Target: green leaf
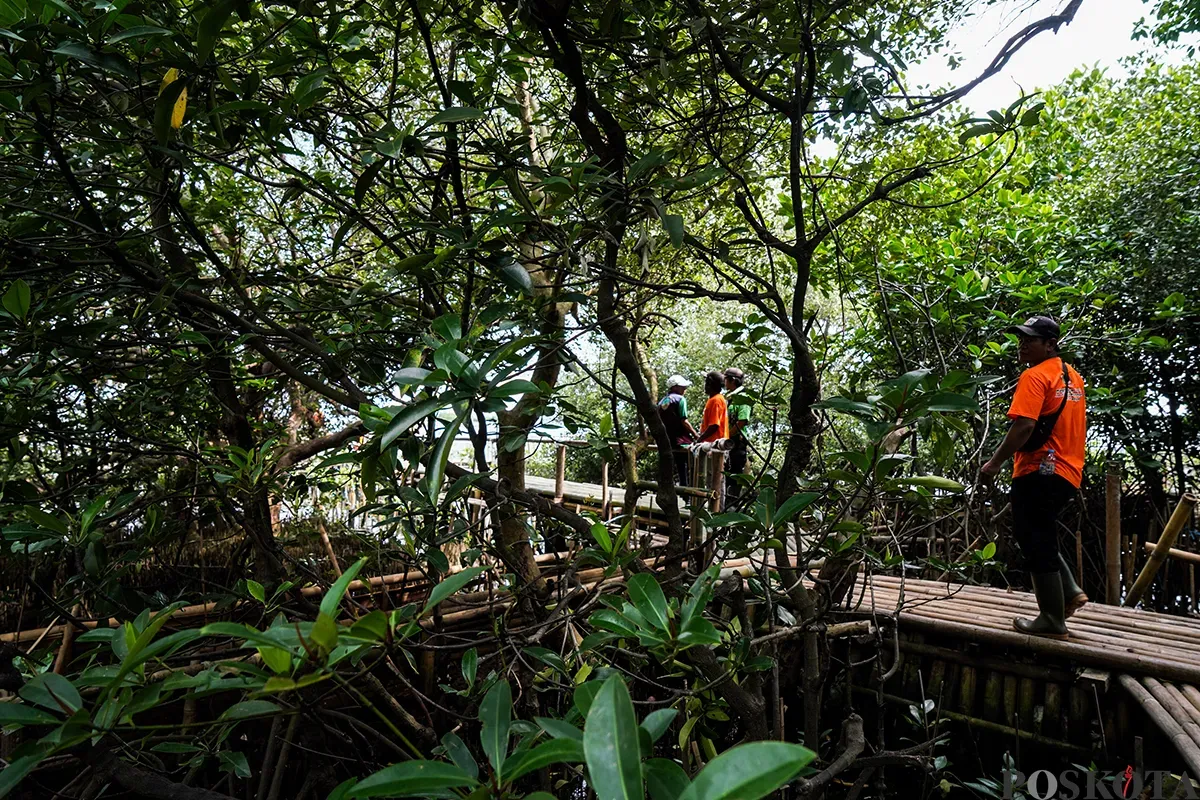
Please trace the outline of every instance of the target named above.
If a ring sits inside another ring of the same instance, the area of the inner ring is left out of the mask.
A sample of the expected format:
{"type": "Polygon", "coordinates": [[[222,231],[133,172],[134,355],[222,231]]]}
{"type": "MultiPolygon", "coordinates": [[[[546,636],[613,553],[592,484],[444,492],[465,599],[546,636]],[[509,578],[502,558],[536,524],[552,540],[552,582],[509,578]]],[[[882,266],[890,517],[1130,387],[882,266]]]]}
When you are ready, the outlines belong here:
{"type": "Polygon", "coordinates": [[[679,632],[678,639],[680,643],[688,646],[703,645],[714,645],[720,643],[721,639],[720,634],[712,623],[705,619],[699,614],[690,615],[679,632]]]}
{"type": "Polygon", "coordinates": [[[684,221],[682,215],[671,214],[667,214],[662,217],[663,224],[673,246],[677,248],[682,247],[684,236],[684,221]]]}
{"type": "Polygon", "coordinates": [[[629,620],[618,612],[612,609],[602,609],[589,616],[589,625],[626,636],[635,637],[639,634],[636,626],[629,620]]]}
{"type": "Polygon", "coordinates": [[[464,404],[453,422],[447,425],[436,445],[428,463],[426,477],[428,484],[429,496],[436,502],[439,497],[446,467],[449,461],[450,453],[459,430],[469,411],[469,405],[464,404]]]}
{"type": "Polygon", "coordinates": [[[52,715],[32,706],[8,702],[0,703],[0,727],[11,724],[30,725],[56,725],[61,721],[52,715]]]}
{"type": "Polygon", "coordinates": [[[806,492],[793,494],[776,510],[773,521],[776,527],[791,520],[791,518],[820,497],[819,493],[806,492]]]}
{"type": "Polygon", "coordinates": [[[52,6],[62,11],[77,22],[81,24],[85,23],[83,17],[63,0],[41,0],[44,4],[52,6]]]}
{"type": "Polygon", "coordinates": [[[167,29],[155,26],[148,26],[144,25],[131,27],[109,37],[106,41],[106,45],[113,45],[132,38],[148,38],[166,35],[173,35],[173,32],[167,29]]]}
{"type": "Polygon", "coordinates": [[[366,167],[355,182],[354,195],[354,202],[355,206],[361,207],[362,202],[381,171],[387,162],[381,159],[366,167]]]}
{"type": "Polygon", "coordinates": [[[463,654],[461,661],[461,668],[462,674],[469,687],[474,685],[477,672],[478,656],[476,648],[472,647],[463,654]]]}
{"type": "Polygon", "coordinates": [[[718,755],[694,779],[690,787],[681,794],[678,800],[757,800],[770,794],[789,782],[816,757],[813,752],[799,745],[783,742],[754,742],[737,746],[718,755]]]}
{"type": "Polygon", "coordinates": [[[526,647],[523,652],[527,654],[558,671],[565,675],[569,672],[567,666],[560,655],[549,649],[540,647],[526,647]]]}
{"type": "Polygon", "coordinates": [[[278,647],[259,647],[258,651],[262,659],[264,664],[276,674],[286,674],[290,673],[292,666],[292,654],[286,650],[278,647]]]}
{"type": "Polygon", "coordinates": [[[442,737],[440,741],[447,754],[455,764],[473,779],[478,779],[479,767],[464,741],[456,733],[448,732],[442,737]]]}
{"type": "Polygon", "coordinates": [[[981,555],[984,560],[992,559],[996,555],[997,546],[995,542],[990,542],[981,550],[981,555]]]}
{"type": "Polygon", "coordinates": [[[573,725],[562,720],[550,718],[539,717],[535,717],[534,720],[542,729],[552,737],[556,739],[572,739],[582,743],[583,736],[583,732],[573,725]]]}
{"type": "Polygon", "coordinates": [[[677,800],[688,787],[690,782],[687,775],[680,765],[674,761],[662,758],[648,759],[645,765],[645,775],[647,787],[651,800],[677,800]]]}
{"type": "Polygon", "coordinates": [[[601,681],[591,681],[578,686],[575,691],[573,700],[575,706],[585,718],[590,711],[595,698],[598,694],[603,685],[601,681]]]}
{"type": "Polygon", "coordinates": [[[632,577],[628,583],[628,590],[630,598],[639,612],[653,625],[661,631],[669,631],[669,613],[666,597],[653,574],[641,573],[632,577]]]}
{"type": "Polygon", "coordinates": [[[246,584],[247,592],[256,600],[260,602],[265,602],[265,589],[262,584],[251,579],[247,579],[246,584]]]}
{"type": "Polygon", "coordinates": [[[319,609],[321,613],[325,614],[336,620],[340,604],[350,584],[365,565],[368,557],[362,557],[342,574],[322,599],[319,609]]]}
{"type": "Polygon", "coordinates": [[[978,403],[973,397],[947,392],[940,392],[932,395],[927,401],[921,404],[929,411],[949,412],[968,411],[977,411],[979,407],[978,403]]]}
{"type": "Polygon", "coordinates": [[[9,287],[2,299],[3,306],[15,319],[24,320],[28,314],[31,304],[31,291],[29,285],[22,279],[18,278],[9,287]]]}
{"type": "Polygon", "coordinates": [[[678,713],[677,709],[669,708],[655,710],[644,719],[640,726],[648,732],[652,744],[658,741],[666,732],[678,713]]]}
{"type": "Polygon", "coordinates": [[[498,781],[502,779],[502,770],[508,750],[508,742],[511,723],[512,700],[510,685],[505,681],[499,681],[489,691],[480,705],[479,718],[482,723],[480,738],[482,747],[496,773],[498,781]]]}
{"type": "Polygon", "coordinates": [[[267,716],[280,713],[284,710],[275,703],[264,700],[246,700],[238,703],[228,708],[218,718],[223,721],[228,721],[267,716]]]}
{"type": "Polygon", "coordinates": [[[328,67],[321,67],[307,74],[298,80],[294,89],[292,97],[297,106],[305,109],[315,101],[324,82],[330,71],[328,67]]]}
{"type": "Polygon", "coordinates": [[[991,122],[978,124],[967,129],[962,132],[959,137],[960,144],[964,144],[969,140],[976,137],[995,132],[997,129],[996,123],[991,122]]]}
{"type": "Polygon", "coordinates": [[[489,392],[489,396],[500,397],[510,397],[518,394],[533,393],[535,394],[541,391],[540,387],[531,381],[523,379],[514,379],[506,382],[497,386],[489,392]]]}
{"type": "Polygon", "coordinates": [[[186,90],[188,81],[183,78],[178,78],[166,86],[159,95],[155,103],[153,130],[160,145],[165,145],[170,139],[172,128],[172,118],[175,106],[181,95],[186,90]]]}
{"type": "Polygon", "coordinates": [[[209,11],[199,23],[196,42],[197,48],[197,62],[202,65],[206,62],[213,51],[216,41],[233,10],[235,3],[231,0],[222,0],[210,7],[209,11]]]}
{"type": "Polygon", "coordinates": [[[437,411],[445,405],[446,401],[440,398],[430,398],[411,405],[404,408],[393,417],[381,435],[379,447],[381,451],[387,449],[397,437],[406,432],[414,425],[437,411]]]}
{"type": "Polygon", "coordinates": [[[545,742],[530,750],[516,753],[505,761],[503,772],[505,781],[510,783],[529,773],[553,764],[562,763],[582,763],[585,759],[582,743],[576,740],[564,738],[558,738],[545,742]]]}
{"type": "Polygon", "coordinates": [[[421,613],[425,615],[445,599],[476,579],[481,574],[486,571],[487,567],[473,567],[455,574],[438,583],[432,590],[426,603],[421,613]]]}
{"type": "Polygon", "coordinates": [[[592,703],[586,719],[583,740],[588,770],[592,786],[601,800],[636,800],[644,797],[641,768],[638,726],[628,690],[620,677],[615,675],[604,682],[592,703]]]}
{"type": "Polygon", "coordinates": [[[52,672],[39,674],[19,689],[19,696],[31,704],[69,715],[81,709],[83,705],[81,695],[75,686],[64,677],[52,672]]]}
{"type": "Polygon", "coordinates": [[[374,773],[351,787],[346,796],[352,798],[399,797],[425,796],[429,793],[450,789],[472,787],[478,783],[457,766],[443,762],[415,760],[396,764],[374,773]]]}
{"type": "Polygon", "coordinates": [[[511,289],[520,292],[533,292],[533,280],[526,268],[510,257],[493,259],[485,259],[485,264],[491,269],[496,272],[501,281],[511,289]]]}
{"type": "Polygon", "coordinates": [[[311,631],[311,640],[327,653],[332,651],[337,646],[338,636],[337,624],[329,614],[321,612],[317,617],[311,631]]]}
{"type": "Polygon", "coordinates": [[[43,511],[33,506],[26,506],[24,509],[30,520],[41,527],[54,532],[62,536],[66,536],[70,533],[67,524],[58,517],[43,511]]]}
{"type": "Polygon", "coordinates": [[[0,798],[6,797],[38,764],[52,752],[52,748],[48,745],[39,745],[32,753],[13,759],[0,772],[0,798]]]}
{"type": "Polygon", "coordinates": [[[350,636],[371,641],[381,641],[386,638],[389,626],[387,616],[382,610],[375,609],[353,623],[348,632],[350,636]]]}
{"type": "Polygon", "coordinates": [[[485,116],[485,112],[476,108],[468,107],[454,107],[442,111],[435,115],[428,123],[430,125],[468,121],[479,119],[485,116]]]}
{"type": "Polygon", "coordinates": [[[871,417],[875,415],[875,407],[867,403],[856,401],[843,397],[833,397],[813,404],[813,408],[827,408],[861,417],[871,417]]]}
{"type": "Polygon", "coordinates": [[[246,755],[240,752],[224,750],[219,753],[218,759],[220,764],[220,771],[229,773],[237,777],[244,778],[250,777],[251,773],[246,755]]]}

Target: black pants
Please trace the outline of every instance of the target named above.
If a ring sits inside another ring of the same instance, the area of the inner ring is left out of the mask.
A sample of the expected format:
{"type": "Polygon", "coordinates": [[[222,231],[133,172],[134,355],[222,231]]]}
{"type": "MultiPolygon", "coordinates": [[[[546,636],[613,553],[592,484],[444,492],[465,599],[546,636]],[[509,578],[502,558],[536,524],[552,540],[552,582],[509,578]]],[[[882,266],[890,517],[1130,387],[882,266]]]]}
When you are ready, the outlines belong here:
{"type": "Polygon", "coordinates": [[[689,470],[689,452],[685,449],[674,449],[673,456],[676,469],[676,478],[678,486],[688,486],[689,470]]]}
{"type": "Polygon", "coordinates": [[[1046,573],[1058,571],[1060,566],[1057,521],[1060,514],[1069,503],[1077,490],[1070,482],[1058,475],[1043,475],[1035,473],[1022,476],[1013,480],[1010,494],[1014,537],[1020,547],[1026,568],[1033,573],[1046,573]]]}
{"type": "Polygon", "coordinates": [[[726,507],[733,505],[740,501],[745,488],[732,476],[744,474],[748,464],[748,445],[743,441],[734,446],[729,452],[726,462],[725,469],[726,507]]]}

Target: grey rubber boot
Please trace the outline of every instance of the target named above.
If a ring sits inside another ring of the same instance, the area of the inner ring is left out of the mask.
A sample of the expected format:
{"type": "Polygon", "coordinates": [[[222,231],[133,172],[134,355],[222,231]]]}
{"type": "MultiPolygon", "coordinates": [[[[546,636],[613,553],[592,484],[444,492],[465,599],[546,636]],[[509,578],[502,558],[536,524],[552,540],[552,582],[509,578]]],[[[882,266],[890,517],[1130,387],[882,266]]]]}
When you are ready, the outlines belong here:
{"type": "Polygon", "coordinates": [[[1062,575],[1058,571],[1050,573],[1036,573],[1031,576],[1040,612],[1039,616],[1033,620],[1019,618],[1014,621],[1014,628],[1023,633],[1058,639],[1068,639],[1068,633],[1065,621],[1065,606],[1062,575]]]}
{"type": "Polygon", "coordinates": [[[1089,602],[1089,598],[1076,581],[1073,572],[1064,556],[1060,553],[1059,557],[1065,603],[1065,618],[1069,618],[1077,611],[1089,602]]]}

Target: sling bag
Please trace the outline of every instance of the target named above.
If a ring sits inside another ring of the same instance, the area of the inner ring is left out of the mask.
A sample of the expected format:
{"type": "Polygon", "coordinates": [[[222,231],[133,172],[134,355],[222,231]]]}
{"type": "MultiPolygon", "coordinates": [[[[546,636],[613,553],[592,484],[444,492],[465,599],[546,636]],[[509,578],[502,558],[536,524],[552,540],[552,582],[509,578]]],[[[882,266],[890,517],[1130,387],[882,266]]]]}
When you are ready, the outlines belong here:
{"type": "Polygon", "coordinates": [[[1041,449],[1049,439],[1059,419],[1065,408],[1069,398],[1069,372],[1065,359],[1062,359],[1064,386],[1064,393],[1062,402],[1056,410],[1049,414],[1039,416],[1036,422],[1035,427],[1028,440],[1018,449],[1023,452],[1034,452],[1041,449]]]}

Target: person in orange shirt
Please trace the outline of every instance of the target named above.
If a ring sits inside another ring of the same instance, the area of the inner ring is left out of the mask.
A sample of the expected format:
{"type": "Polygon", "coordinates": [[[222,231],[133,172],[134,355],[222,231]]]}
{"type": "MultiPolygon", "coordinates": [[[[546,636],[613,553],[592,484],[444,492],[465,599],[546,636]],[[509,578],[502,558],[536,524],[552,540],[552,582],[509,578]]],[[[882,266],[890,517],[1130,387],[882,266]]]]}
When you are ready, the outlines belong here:
{"type": "Polygon", "coordinates": [[[1059,639],[1068,638],[1065,620],[1089,601],[1059,550],[1056,520],[1080,487],[1085,455],[1086,423],[1084,382],[1080,374],[1063,359],[1059,351],[1060,327],[1051,317],[1037,316],[1007,330],[1019,336],[1019,361],[1029,365],[1019,379],[1007,417],[1013,421],[1003,443],[981,470],[983,480],[992,480],[1011,456],[1015,458],[1010,499],[1014,534],[1032,578],[1040,613],[1035,620],[1016,619],[1013,626],[1021,632],[1059,639]]]}
{"type": "Polygon", "coordinates": [[[709,397],[703,411],[701,430],[699,442],[710,442],[729,438],[728,431],[727,401],[721,392],[724,387],[724,373],[717,371],[709,371],[705,377],[705,390],[709,397]]]}

